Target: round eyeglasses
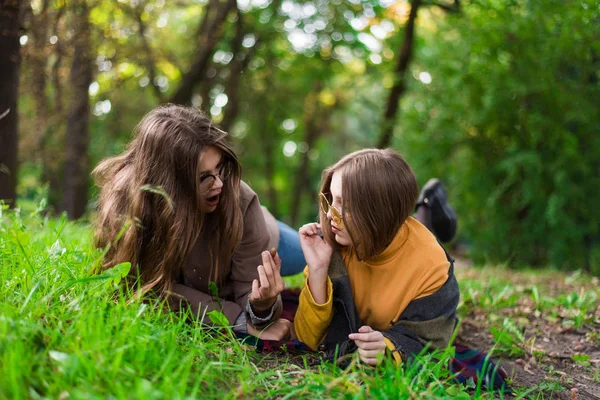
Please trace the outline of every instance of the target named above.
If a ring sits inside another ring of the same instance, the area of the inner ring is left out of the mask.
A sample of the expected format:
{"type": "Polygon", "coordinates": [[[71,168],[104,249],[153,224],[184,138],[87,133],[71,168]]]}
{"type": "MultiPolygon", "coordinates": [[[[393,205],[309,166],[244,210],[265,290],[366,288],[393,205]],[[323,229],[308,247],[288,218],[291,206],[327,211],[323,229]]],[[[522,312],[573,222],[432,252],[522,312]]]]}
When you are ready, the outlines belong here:
{"type": "Polygon", "coordinates": [[[203,173],[200,178],[200,186],[203,193],[209,192],[212,188],[217,178],[219,178],[223,183],[231,175],[232,169],[230,163],[226,162],[217,166],[217,174],[203,173]]]}

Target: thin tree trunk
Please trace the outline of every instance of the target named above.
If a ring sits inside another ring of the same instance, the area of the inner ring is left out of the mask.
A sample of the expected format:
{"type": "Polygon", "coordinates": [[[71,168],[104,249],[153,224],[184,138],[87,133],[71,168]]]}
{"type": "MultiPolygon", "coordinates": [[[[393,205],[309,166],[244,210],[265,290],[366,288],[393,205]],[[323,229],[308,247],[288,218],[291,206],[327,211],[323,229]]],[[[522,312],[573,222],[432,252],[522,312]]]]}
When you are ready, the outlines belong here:
{"type": "Polygon", "coordinates": [[[149,76],[151,85],[154,93],[159,102],[163,103],[163,95],[158,84],[155,82],[156,76],[156,63],[153,51],[146,35],[146,26],[142,19],[142,14],[143,10],[141,6],[136,9],[132,9],[132,12],[138,26],[140,37],[144,51],[144,56],[145,66],[149,76]]]}
{"type": "Polygon", "coordinates": [[[231,47],[233,58],[230,64],[230,74],[227,83],[225,92],[228,97],[228,102],[224,111],[223,119],[220,124],[222,130],[229,131],[237,115],[239,108],[239,86],[241,78],[241,74],[247,65],[246,58],[241,51],[244,34],[243,15],[236,6],[237,19],[236,24],[236,31],[231,43],[231,47]]]}
{"type": "MultiPolygon", "coordinates": [[[[210,92],[211,90],[218,80],[219,76],[218,75],[218,69],[213,76],[208,78],[205,73],[204,79],[201,80],[198,91],[201,98],[201,102],[200,109],[210,116],[211,101],[210,100],[210,92]]],[[[210,71],[210,68],[207,68],[207,72],[210,71]]]]}
{"type": "MultiPolygon", "coordinates": [[[[260,118],[260,124],[259,135],[263,147],[265,164],[265,175],[267,183],[267,190],[268,208],[272,215],[279,219],[279,201],[277,191],[274,186],[275,170],[275,144],[272,136],[276,134],[276,130],[271,130],[272,110],[270,103],[270,95],[273,85],[273,74],[271,73],[265,77],[265,87],[262,93],[262,100],[260,106],[263,110],[264,118],[260,118]]],[[[271,68],[273,67],[272,61],[273,57],[272,51],[268,50],[266,56],[266,65],[271,68]]]]}
{"type": "Polygon", "coordinates": [[[88,130],[90,111],[88,89],[92,79],[92,61],[90,55],[90,48],[91,44],[90,37],[89,10],[85,0],[79,0],[74,9],[76,14],[74,42],[74,54],[70,78],[72,89],[72,98],[67,121],[66,146],[66,153],[64,189],[62,208],[71,220],[79,218],[84,214],[87,201],[88,177],[89,176],[88,155],[89,134],[88,130]]]}
{"type": "MultiPolygon", "coordinates": [[[[53,95],[51,99],[51,103],[48,122],[45,129],[40,136],[38,140],[38,151],[41,155],[42,168],[41,181],[49,185],[47,194],[48,206],[51,211],[59,210],[61,206],[62,190],[62,181],[63,171],[61,167],[62,161],[55,156],[58,150],[63,148],[64,132],[64,126],[66,117],[64,111],[63,86],[60,75],[60,70],[65,48],[61,39],[54,46],[55,60],[51,67],[50,83],[53,95]]],[[[51,34],[58,36],[61,26],[64,22],[64,18],[66,7],[64,3],[57,11],[54,18],[54,22],[51,34]]]]}
{"type": "Polygon", "coordinates": [[[394,125],[396,120],[399,108],[399,102],[406,88],[406,81],[407,71],[412,58],[414,45],[415,25],[419,7],[422,5],[422,0],[412,0],[409,17],[404,30],[402,45],[396,66],[394,72],[394,84],[389,94],[386,109],[382,123],[381,135],[377,147],[380,148],[385,148],[390,146],[393,138],[394,125]]]}
{"type": "MultiPolygon", "coordinates": [[[[322,89],[322,83],[318,80],[313,90],[306,100],[304,113],[305,133],[305,141],[308,145],[308,150],[311,149],[318,138],[321,132],[318,126],[318,97],[319,93],[322,89]]],[[[291,212],[291,220],[292,226],[296,226],[300,212],[300,205],[305,189],[310,186],[310,173],[309,150],[302,154],[302,158],[296,174],[296,179],[293,194],[291,212]]]]}
{"type": "Polygon", "coordinates": [[[199,44],[195,59],[189,71],[183,76],[178,89],[169,102],[179,104],[185,104],[189,103],[193,94],[196,85],[204,76],[212,54],[217,43],[222,36],[226,18],[231,9],[235,6],[237,0],[225,0],[221,1],[211,1],[208,6],[200,31],[200,37],[199,44]],[[213,3],[216,10],[212,10],[213,3]]]}
{"type": "Polygon", "coordinates": [[[0,200],[4,200],[10,207],[14,207],[16,203],[17,161],[18,115],[17,109],[20,60],[20,25],[22,0],[0,0],[0,200]]]}
{"type": "Polygon", "coordinates": [[[37,140],[36,153],[38,156],[43,149],[40,145],[42,142],[48,126],[49,110],[49,104],[46,91],[47,77],[46,69],[47,63],[46,44],[48,40],[48,14],[49,0],[44,0],[41,12],[37,15],[31,14],[31,21],[32,49],[31,58],[32,80],[32,89],[34,96],[34,100],[36,111],[36,131],[38,135],[37,140]]]}
{"type": "MultiPolygon", "coordinates": [[[[273,139],[270,136],[267,122],[268,118],[263,119],[264,129],[261,129],[262,141],[264,147],[265,169],[265,174],[267,181],[267,190],[268,208],[271,214],[279,218],[279,201],[278,194],[274,186],[275,170],[275,148],[273,139]]],[[[268,105],[268,101],[263,104],[268,105]]]]}
{"type": "MultiPolygon", "coordinates": [[[[236,34],[232,43],[232,50],[234,57],[231,64],[229,80],[227,84],[226,91],[228,98],[228,103],[224,113],[223,119],[220,125],[224,130],[228,131],[235,121],[239,112],[239,92],[242,75],[248,66],[254,55],[260,42],[264,39],[265,33],[259,34],[256,38],[254,46],[246,51],[245,54],[241,54],[241,46],[245,32],[243,28],[243,14],[238,10],[238,19],[236,27],[236,34]]],[[[270,6],[276,15],[281,4],[281,0],[274,0],[270,6]]]]}

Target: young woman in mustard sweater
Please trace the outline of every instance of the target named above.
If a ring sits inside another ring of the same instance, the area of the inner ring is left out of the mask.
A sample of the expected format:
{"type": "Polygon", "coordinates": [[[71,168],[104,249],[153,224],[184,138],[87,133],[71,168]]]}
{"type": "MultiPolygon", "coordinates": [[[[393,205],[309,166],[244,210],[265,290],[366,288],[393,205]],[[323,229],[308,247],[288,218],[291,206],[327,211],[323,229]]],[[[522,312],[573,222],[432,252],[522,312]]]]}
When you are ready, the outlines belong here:
{"type": "Polygon", "coordinates": [[[447,346],[456,324],[456,309],[459,297],[458,285],[453,273],[453,261],[428,229],[411,216],[418,196],[418,187],[414,173],[402,157],[393,150],[366,149],[348,155],[323,172],[320,200],[320,223],[305,224],[299,231],[301,244],[307,264],[305,271],[306,278],[294,324],[296,337],[313,349],[326,351],[330,358],[358,350],[361,361],[375,366],[386,352],[399,362],[417,354],[428,344],[435,349],[447,346]]]}

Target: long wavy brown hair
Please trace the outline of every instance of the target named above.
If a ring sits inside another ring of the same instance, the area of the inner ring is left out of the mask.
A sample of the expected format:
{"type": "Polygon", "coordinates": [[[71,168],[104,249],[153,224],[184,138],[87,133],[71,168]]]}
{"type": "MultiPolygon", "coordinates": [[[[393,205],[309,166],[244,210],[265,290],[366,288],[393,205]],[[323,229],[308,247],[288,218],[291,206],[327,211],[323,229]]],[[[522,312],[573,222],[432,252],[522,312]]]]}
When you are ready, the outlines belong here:
{"type": "Polygon", "coordinates": [[[197,109],[169,104],[152,109],[134,129],[134,138],[122,154],[102,161],[93,172],[97,185],[101,187],[95,233],[95,245],[107,249],[100,268],[107,269],[123,262],[132,262],[128,281],[139,294],[151,292],[163,297],[170,289],[172,282],[176,280],[184,261],[205,227],[210,226],[215,230],[205,237],[211,238],[208,248],[213,249],[211,276],[218,277],[219,264],[230,258],[242,235],[242,217],[239,205],[239,191],[241,176],[241,168],[235,154],[226,140],[228,134],[216,127],[206,115],[197,109]],[[205,215],[199,211],[203,193],[200,187],[200,166],[203,149],[212,145],[222,153],[222,162],[229,163],[230,174],[223,184],[219,205],[214,212],[205,215]]]}
{"type": "MultiPolygon", "coordinates": [[[[351,239],[352,249],[360,260],[367,260],[383,252],[392,241],[400,228],[413,211],[418,197],[418,187],[415,175],[408,163],[393,149],[363,149],[345,156],[332,166],[324,170],[322,177],[321,191],[331,204],[333,200],[331,196],[330,189],[333,174],[339,171],[342,175],[342,191],[343,207],[341,211],[345,227],[351,239]]],[[[320,222],[325,240],[335,248],[339,248],[339,244],[335,241],[327,215],[320,210],[320,222]]]]}

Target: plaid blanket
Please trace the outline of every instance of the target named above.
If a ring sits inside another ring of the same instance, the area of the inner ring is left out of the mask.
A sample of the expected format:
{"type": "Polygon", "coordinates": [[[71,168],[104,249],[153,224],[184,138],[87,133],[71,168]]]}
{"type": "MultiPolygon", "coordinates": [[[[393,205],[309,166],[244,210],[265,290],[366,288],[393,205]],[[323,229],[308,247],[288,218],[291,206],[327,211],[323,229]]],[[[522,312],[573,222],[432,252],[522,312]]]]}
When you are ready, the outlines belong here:
{"type": "MultiPolygon", "coordinates": [[[[507,374],[505,370],[491,359],[489,355],[483,352],[454,342],[455,355],[450,362],[449,369],[454,375],[457,381],[464,384],[478,385],[479,383],[488,388],[510,391],[510,388],[506,382],[507,374]]],[[[256,346],[257,351],[264,353],[279,352],[313,352],[307,345],[297,340],[276,341],[259,339],[249,335],[237,333],[237,337],[245,343],[256,346]]],[[[299,300],[300,289],[287,289],[282,292],[283,308],[281,317],[293,322],[299,300]]]]}

